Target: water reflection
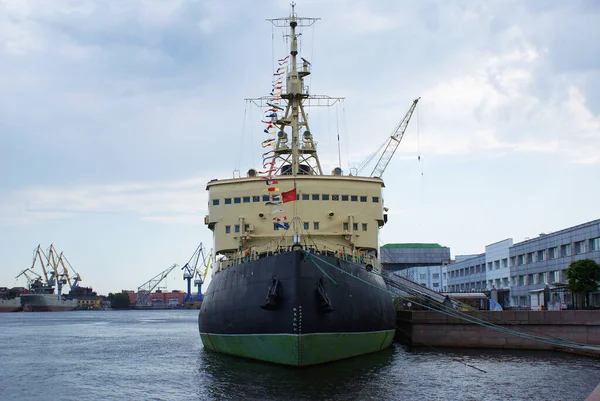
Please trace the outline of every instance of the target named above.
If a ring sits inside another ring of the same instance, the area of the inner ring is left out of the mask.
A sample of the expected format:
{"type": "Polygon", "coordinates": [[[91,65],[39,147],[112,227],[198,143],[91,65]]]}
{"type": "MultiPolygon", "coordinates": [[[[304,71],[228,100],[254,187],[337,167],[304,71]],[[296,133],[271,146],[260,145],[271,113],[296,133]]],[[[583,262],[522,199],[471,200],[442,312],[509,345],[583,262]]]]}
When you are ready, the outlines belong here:
{"type": "Polygon", "coordinates": [[[198,363],[201,379],[198,394],[199,398],[238,399],[248,399],[265,400],[286,398],[296,400],[333,399],[357,399],[358,395],[366,392],[369,387],[372,391],[373,382],[378,376],[383,375],[389,370],[397,349],[393,347],[379,352],[332,363],[302,368],[287,367],[220,354],[202,349],[199,354],[198,363]]]}

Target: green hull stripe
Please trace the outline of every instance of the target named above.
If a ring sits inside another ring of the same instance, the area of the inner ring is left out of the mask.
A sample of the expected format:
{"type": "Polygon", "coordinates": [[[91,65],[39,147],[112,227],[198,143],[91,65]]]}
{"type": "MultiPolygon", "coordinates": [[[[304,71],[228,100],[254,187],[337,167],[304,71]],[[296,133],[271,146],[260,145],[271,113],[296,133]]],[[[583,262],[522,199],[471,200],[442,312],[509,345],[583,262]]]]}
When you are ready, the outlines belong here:
{"type": "Polygon", "coordinates": [[[395,330],[355,333],[315,333],[298,335],[288,334],[251,334],[227,335],[200,333],[204,347],[213,351],[281,364],[297,366],[310,365],[333,361],[378,351],[389,347],[393,339],[395,330]]]}

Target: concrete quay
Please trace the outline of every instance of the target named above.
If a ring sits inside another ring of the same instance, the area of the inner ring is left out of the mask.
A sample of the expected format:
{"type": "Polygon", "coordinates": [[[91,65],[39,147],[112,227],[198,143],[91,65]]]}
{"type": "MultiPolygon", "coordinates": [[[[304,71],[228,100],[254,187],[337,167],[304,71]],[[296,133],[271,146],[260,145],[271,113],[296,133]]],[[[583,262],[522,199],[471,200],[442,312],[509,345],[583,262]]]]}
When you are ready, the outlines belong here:
{"type": "Polygon", "coordinates": [[[600,311],[576,310],[567,310],[563,311],[479,311],[461,312],[464,316],[486,321],[507,329],[538,337],[543,337],[551,340],[562,339],[583,345],[560,345],[544,342],[497,330],[437,312],[429,311],[397,311],[397,321],[396,340],[403,344],[418,346],[480,348],[528,349],[537,350],[555,350],[600,358],[600,311]]]}

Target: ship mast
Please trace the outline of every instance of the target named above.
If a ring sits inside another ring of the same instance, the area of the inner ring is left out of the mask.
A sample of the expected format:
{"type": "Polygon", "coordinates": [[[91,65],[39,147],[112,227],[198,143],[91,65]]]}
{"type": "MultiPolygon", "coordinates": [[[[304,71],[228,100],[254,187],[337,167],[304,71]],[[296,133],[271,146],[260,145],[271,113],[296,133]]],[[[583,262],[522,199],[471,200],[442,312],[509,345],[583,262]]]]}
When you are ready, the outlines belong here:
{"type": "Polygon", "coordinates": [[[290,16],[286,18],[267,19],[277,27],[289,27],[290,49],[289,55],[290,59],[286,77],[286,89],[280,96],[288,102],[283,117],[276,119],[275,124],[279,129],[277,136],[277,142],[274,152],[276,158],[282,160],[278,170],[280,174],[288,175],[311,174],[319,175],[323,174],[313,138],[309,128],[303,103],[305,99],[311,98],[303,83],[304,78],[310,74],[310,63],[302,57],[302,65],[298,65],[298,38],[300,34],[296,32],[296,28],[303,27],[311,27],[319,18],[312,18],[298,17],[294,11],[295,3],[291,3],[292,10],[290,16]],[[289,142],[285,129],[288,125],[291,129],[291,142],[289,142]],[[300,129],[305,129],[300,140],[300,129]]]}

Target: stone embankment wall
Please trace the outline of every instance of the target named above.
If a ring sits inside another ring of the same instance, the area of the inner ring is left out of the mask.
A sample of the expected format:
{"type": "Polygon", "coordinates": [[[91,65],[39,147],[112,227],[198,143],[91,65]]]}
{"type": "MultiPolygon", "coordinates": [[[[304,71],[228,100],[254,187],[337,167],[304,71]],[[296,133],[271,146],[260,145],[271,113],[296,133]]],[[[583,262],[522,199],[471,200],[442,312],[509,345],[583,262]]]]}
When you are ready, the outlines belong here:
{"type": "MultiPolygon", "coordinates": [[[[550,350],[562,348],[546,343],[540,342],[498,331],[436,312],[428,311],[398,311],[397,316],[397,323],[396,340],[409,345],[418,345],[460,347],[497,348],[546,349],[550,350]]],[[[579,343],[592,345],[591,349],[595,345],[600,345],[600,311],[581,311],[569,310],[567,311],[494,311],[462,312],[466,315],[493,323],[509,329],[532,335],[543,337],[551,336],[579,343]]]]}

